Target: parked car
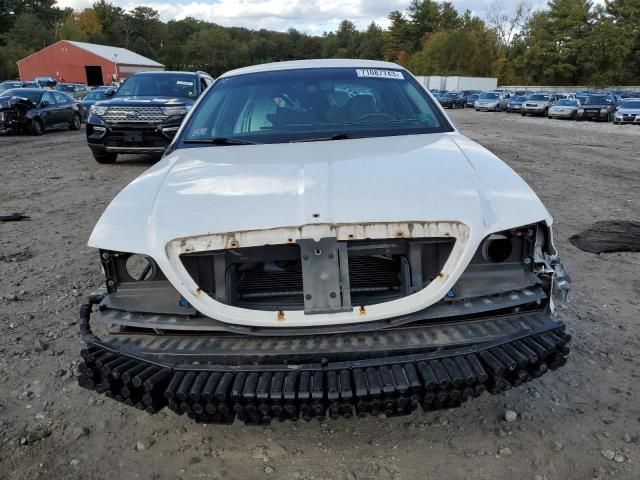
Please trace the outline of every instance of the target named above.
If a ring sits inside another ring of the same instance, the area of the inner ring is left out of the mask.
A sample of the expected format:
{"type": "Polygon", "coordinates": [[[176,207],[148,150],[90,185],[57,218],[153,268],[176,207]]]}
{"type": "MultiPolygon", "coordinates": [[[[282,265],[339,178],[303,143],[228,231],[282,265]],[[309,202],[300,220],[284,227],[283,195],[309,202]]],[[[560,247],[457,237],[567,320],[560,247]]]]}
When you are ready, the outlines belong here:
{"type": "Polygon", "coordinates": [[[480,145],[463,136],[447,118],[442,108],[403,67],[388,62],[332,59],[264,64],[224,73],[194,107],[162,160],[122,190],[103,213],[88,241],[104,269],[105,285],[81,306],[80,327],[85,345],[78,384],[153,413],[165,407],[200,421],[263,424],[276,420],[408,414],[420,406],[425,410],[453,407],[487,390],[495,395],[565,365],[570,337],[553,309],[564,301],[570,283],[553,244],[552,217],[533,191],[512,169],[480,145]],[[337,86],[359,92],[340,107],[329,100],[337,86]],[[103,338],[92,332],[92,305],[99,305],[97,320],[112,327],[103,338]]]}
{"type": "Polygon", "coordinates": [[[74,98],[79,99],[83,97],[88,92],[86,85],[77,83],[59,83],[55,86],[55,90],[64,92],[73,97],[74,98]]]}
{"type": "Polygon", "coordinates": [[[445,108],[449,108],[453,109],[458,108],[465,108],[466,100],[462,92],[448,92],[438,97],[439,103],[445,108]]]}
{"type": "Polygon", "coordinates": [[[579,121],[586,120],[594,120],[607,122],[612,120],[614,116],[615,106],[609,97],[605,95],[589,95],[577,110],[577,115],[576,119],[579,121]]]}
{"type": "Polygon", "coordinates": [[[87,119],[86,132],[88,144],[96,161],[100,163],[114,163],[119,153],[137,153],[161,156],[179,128],[185,116],[195,101],[206,88],[213,83],[213,78],[204,72],[144,72],[132,75],[116,90],[108,89],[104,92],[108,100],[96,102],[91,108],[87,119]]]}
{"type": "Polygon", "coordinates": [[[471,94],[466,98],[466,102],[465,106],[471,108],[473,108],[476,100],[479,98],[480,94],[481,93],[473,93],[475,94],[471,94]]]}
{"type": "Polygon", "coordinates": [[[107,98],[105,94],[106,89],[94,89],[84,96],[78,103],[79,109],[81,113],[84,122],[88,117],[90,109],[96,102],[104,100],[107,98]]]}
{"type": "Polygon", "coordinates": [[[523,102],[527,101],[527,96],[519,95],[510,98],[508,105],[507,103],[506,111],[512,113],[520,113],[522,106],[523,102]]]}
{"type": "Polygon", "coordinates": [[[629,98],[624,102],[622,103],[614,115],[614,124],[640,124],[640,99],[629,98]]]}
{"type": "Polygon", "coordinates": [[[546,116],[550,107],[555,103],[557,97],[553,94],[539,93],[537,94],[533,94],[529,96],[522,106],[521,113],[522,116],[531,115],[546,116]]]}
{"type": "Polygon", "coordinates": [[[0,130],[11,130],[19,133],[26,132],[36,135],[42,135],[45,131],[54,129],[67,128],[75,130],[79,129],[81,125],[81,118],[75,100],[64,93],[37,89],[22,88],[7,90],[0,94],[0,130]]]}
{"type": "Polygon", "coordinates": [[[481,93],[478,99],[474,103],[474,107],[476,111],[494,111],[498,112],[506,109],[510,98],[508,93],[494,92],[481,93]]]}
{"type": "Polygon", "coordinates": [[[22,88],[36,88],[39,86],[35,82],[13,81],[5,81],[0,84],[0,93],[7,90],[11,89],[22,88]]]}
{"type": "Polygon", "coordinates": [[[577,111],[580,106],[579,100],[574,99],[561,99],[557,100],[553,106],[549,107],[547,115],[549,119],[558,118],[562,118],[575,119],[577,115],[577,111]]]}

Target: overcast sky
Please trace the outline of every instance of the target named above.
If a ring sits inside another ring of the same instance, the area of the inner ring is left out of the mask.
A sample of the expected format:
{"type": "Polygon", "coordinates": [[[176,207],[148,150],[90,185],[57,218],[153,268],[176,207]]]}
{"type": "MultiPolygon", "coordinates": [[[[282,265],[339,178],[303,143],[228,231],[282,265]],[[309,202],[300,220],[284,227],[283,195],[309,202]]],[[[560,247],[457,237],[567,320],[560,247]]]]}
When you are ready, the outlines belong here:
{"type": "MultiPolygon", "coordinates": [[[[355,23],[360,30],[373,21],[385,27],[389,24],[386,17],[390,11],[405,9],[411,0],[207,0],[155,0],[149,1],[121,0],[112,0],[112,3],[127,9],[134,8],[139,5],[149,6],[157,10],[163,20],[180,19],[189,16],[217,23],[226,26],[240,26],[252,29],[264,28],[283,31],[292,28],[314,34],[335,30],[340,21],[347,19],[355,23]]],[[[468,9],[484,18],[488,7],[495,0],[450,0],[460,12],[468,9]]],[[[91,6],[94,0],[58,0],[58,6],[82,9],[91,6]]],[[[530,0],[530,4],[540,7],[545,4],[545,0],[530,0]]],[[[516,0],[502,0],[502,5],[511,6],[516,4],[516,0]]]]}

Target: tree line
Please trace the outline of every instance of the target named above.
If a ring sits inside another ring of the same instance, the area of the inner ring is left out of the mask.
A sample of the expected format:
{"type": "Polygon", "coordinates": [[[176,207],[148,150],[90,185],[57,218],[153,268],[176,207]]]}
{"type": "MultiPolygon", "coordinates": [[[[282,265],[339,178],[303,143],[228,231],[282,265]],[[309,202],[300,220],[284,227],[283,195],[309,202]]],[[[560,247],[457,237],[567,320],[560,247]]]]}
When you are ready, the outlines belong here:
{"type": "Polygon", "coordinates": [[[525,0],[514,9],[511,0],[494,0],[483,19],[469,11],[460,12],[448,1],[412,0],[406,11],[389,12],[389,27],[385,29],[373,22],[361,31],[349,20],[342,21],[337,29],[319,36],[304,33],[292,28],[285,32],[221,26],[217,24],[192,18],[162,22],[156,10],[142,5],[127,11],[105,0],[97,0],[92,7],[80,11],[56,6],[56,0],[0,0],[0,79],[17,77],[16,61],[61,39],[73,40],[124,47],[162,63],[172,70],[204,70],[216,76],[227,70],[252,64],[292,59],[337,58],[384,59],[402,64],[418,75],[496,76],[501,84],[588,85],[640,85],[640,0],[605,0],[605,5],[595,5],[589,0],[549,0],[545,9],[533,11],[525,0]]]}

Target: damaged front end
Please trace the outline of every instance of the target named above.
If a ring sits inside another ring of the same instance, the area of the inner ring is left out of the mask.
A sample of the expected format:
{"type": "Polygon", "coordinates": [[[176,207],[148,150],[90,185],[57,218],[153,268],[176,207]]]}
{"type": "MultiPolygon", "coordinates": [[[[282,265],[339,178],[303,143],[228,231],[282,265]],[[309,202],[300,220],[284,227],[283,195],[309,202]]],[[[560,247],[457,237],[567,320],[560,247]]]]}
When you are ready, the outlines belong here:
{"type": "Polygon", "coordinates": [[[565,364],[570,338],[563,323],[552,317],[555,307],[566,300],[571,282],[558,258],[548,223],[542,222],[493,233],[482,239],[458,277],[447,278],[461,260],[468,234],[463,225],[427,229],[414,225],[393,230],[395,236],[376,238],[358,228],[334,228],[334,237],[286,239],[280,244],[250,245],[241,234],[217,243],[211,238],[179,241],[173,259],[185,276],[179,292],[152,257],[132,253],[101,250],[100,255],[106,278],[105,288],[82,305],[80,327],[87,346],[82,352],[80,385],[152,413],[166,406],[199,421],[231,423],[237,418],[251,424],[264,424],[274,420],[406,414],[420,407],[426,411],[456,406],[487,391],[496,394],[529,381],[565,364]],[[204,314],[191,304],[196,298],[217,304],[222,311],[274,316],[277,327],[225,322],[204,314]],[[402,305],[433,292],[441,296],[427,307],[399,315],[375,316],[387,305],[402,305]],[[300,327],[294,318],[335,318],[355,316],[361,321],[314,323],[300,327]],[[110,330],[103,339],[95,335],[90,324],[93,306],[97,304],[96,321],[110,330]]]}
{"type": "Polygon", "coordinates": [[[13,131],[19,133],[27,130],[31,120],[27,114],[36,106],[27,98],[14,96],[6,98],[0,98],[0,131],[13,131]]]}

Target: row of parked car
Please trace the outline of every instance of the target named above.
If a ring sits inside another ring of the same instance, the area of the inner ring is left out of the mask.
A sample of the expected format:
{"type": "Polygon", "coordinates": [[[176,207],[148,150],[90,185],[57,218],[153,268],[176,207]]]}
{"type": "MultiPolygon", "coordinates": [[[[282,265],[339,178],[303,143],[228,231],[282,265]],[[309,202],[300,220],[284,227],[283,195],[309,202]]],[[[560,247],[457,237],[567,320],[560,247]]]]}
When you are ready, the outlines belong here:
{"type": "Polygon", "coordinates": [[[640,124],[640,95],[632,92],[578,92],[558,93],[538,92],[530,93],[520,92],[495,91],[491,92],[432,92],[444,108],[461,108],[468,107],[473,108],[477,111],[503,111],[511,113],[520,113],[523,117],[528,115],[579,120],[612,121],[616,124],[640,124]]]}

